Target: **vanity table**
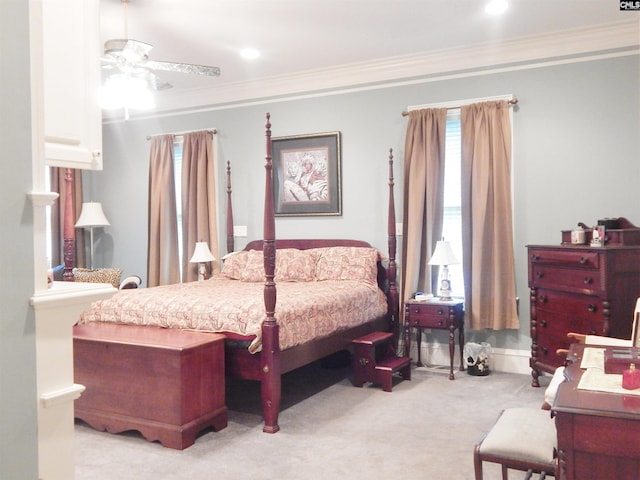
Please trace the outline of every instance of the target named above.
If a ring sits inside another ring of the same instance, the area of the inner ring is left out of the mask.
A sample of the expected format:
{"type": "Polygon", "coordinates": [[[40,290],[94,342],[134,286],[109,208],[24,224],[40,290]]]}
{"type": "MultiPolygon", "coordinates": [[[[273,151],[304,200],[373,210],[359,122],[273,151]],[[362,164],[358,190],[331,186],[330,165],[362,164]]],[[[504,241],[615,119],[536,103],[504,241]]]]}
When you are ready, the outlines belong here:
{"type": "Polygon", "coordinates": [[[611,393],[578,389],[580,381],[585,372],[580,366],[585,346],[576,344],[570,348],[565,375],[566,381],[560,385],[552,411],[555,416],[558,439],[558,455],[562,480],[600,480],[611,479],[613,474],[617,480],[635,480],[640,478],[640,395],[611,393]]]}

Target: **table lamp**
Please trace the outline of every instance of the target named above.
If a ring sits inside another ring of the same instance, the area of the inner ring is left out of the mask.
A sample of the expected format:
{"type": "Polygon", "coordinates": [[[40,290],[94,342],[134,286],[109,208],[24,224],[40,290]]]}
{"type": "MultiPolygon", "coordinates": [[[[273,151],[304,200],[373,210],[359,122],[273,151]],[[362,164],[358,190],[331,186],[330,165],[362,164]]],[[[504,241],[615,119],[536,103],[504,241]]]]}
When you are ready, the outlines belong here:
{"type": "Polygon", "coordinates": [[[193,255],[190,260],[190,263],[198,263],[198,280],[201,281],[207,279],[207,274],[206,263],[209,262],[214,261],[215,259],[208,246],[207,242],[196,242],[195,249],[193,255]]]}
{"type": "Polygon", "coordinates": [[[93,271],[93,254],[94,250],[93,231],[93,227],[109,226],[110,224],[103,212],[101,203],[97,202],[83,202],[81,213],[75,225],[76,228],[81,228],[88,227],[90,230],[90,267],[93,271]]]}
{"type": "Polygon", "coordinates": [[[451,300],[451,286],[448,266],[459,263],[451,247],[450,242],[442,240],[437,242],[436,247],[431,258],[428,263],[430,265],[434,265],[443,266],[439,273],[440,279],[439,298],[442,300],[451,300]]]}

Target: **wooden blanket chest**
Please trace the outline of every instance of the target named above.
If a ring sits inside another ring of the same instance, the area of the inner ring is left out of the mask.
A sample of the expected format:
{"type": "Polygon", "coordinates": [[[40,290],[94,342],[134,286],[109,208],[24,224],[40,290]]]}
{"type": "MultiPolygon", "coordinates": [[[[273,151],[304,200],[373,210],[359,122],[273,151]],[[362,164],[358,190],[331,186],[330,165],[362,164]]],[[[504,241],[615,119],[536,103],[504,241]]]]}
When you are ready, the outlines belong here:
{"type": "Polygon", "coordinates": [[[84,421],[95,429],[115,433],[137,429],[148,441],[158,441],[166,447],[183,449],[193,444],[198,433],[209,426],[219,430],[227,426],[227,410],[225,402],[224,335],[153,327],[100,323],[74,326],[74,366],[75,382],[86,386],[86,391],[75,402],[75,417],[84,421]]]}

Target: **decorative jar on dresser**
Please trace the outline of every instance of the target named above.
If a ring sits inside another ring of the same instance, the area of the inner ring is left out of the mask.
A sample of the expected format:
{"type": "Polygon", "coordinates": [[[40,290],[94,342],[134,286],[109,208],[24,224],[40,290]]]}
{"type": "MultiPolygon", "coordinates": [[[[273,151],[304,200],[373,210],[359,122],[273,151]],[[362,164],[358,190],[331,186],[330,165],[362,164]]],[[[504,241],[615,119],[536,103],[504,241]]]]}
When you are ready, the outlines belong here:
{"type": "Polygon", "coordinates": [[[528,283],[530,290],[530,327],[532,342],[530,365],[532,372],[532,386],[539,386],[538,378],[541,372],[552,372],[565,361],[565,356],[555,352],[559,349],[568,349],[570,344],[567,333],[571,332],[601,335],[630,339],[635,303],[640,294],[640,246],[626,246],[620,245],[596,247],[563,244],[554,246],[528,245],[528,283]]]}

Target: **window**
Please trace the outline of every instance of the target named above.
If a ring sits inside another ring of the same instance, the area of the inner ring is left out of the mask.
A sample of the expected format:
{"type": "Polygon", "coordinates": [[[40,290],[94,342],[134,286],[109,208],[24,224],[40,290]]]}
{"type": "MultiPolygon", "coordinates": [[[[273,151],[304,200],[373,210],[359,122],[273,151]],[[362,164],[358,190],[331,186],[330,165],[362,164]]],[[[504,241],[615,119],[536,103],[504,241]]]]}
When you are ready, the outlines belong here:
{"type": "Polygon", "coordinates": [[[464,297],[464,287],[462,263],[462,228],[461,205],[461,122],[459,109],[450,109],[447,115],[445,149],[444,209],[442,234],[445,240],[449,241],[454,252],[460,263],[456,265],[449,266],[449,272],[451,281],[452,295],[458,297],[464,297]]]}

